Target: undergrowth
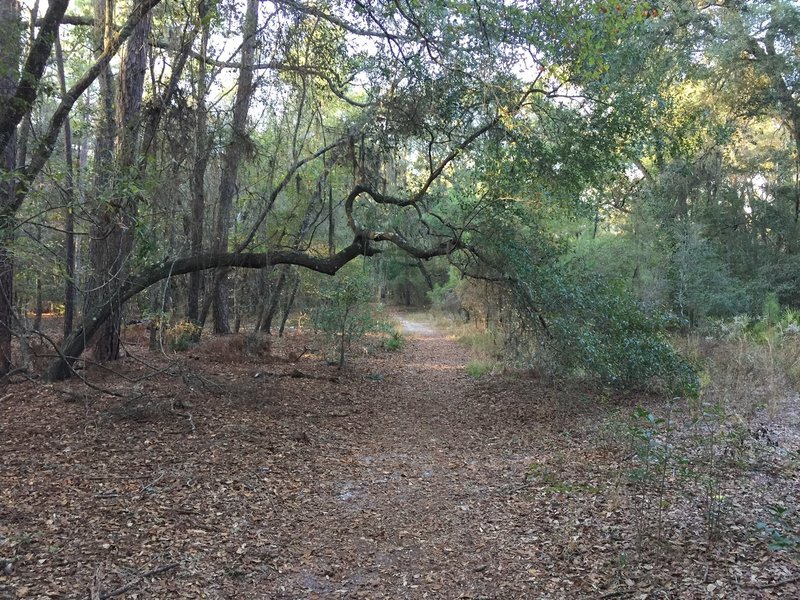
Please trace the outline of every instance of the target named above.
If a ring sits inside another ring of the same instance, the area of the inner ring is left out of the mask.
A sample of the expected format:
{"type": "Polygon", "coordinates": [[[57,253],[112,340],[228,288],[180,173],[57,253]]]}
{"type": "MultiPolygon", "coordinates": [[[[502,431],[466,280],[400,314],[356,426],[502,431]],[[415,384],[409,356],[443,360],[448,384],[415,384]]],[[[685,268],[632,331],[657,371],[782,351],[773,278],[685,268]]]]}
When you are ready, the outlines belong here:
{"type": "MultiPolygon", "coordinates": [[[[701,370],[701,392],[687,399],[676,398],[665,404],[619,412],[605,423],[605,433],[624,458],[620,464],[620,489],[636,526],[636,549],[641,552],[663,547],[668,541],[666,522],[700,522],[707,543],[712,544],[729,534],[731,525],[738,519],[730,499],[736,489],[755,473],[761,473],[765,466],[782,477],[796,477],[798,472],[798,453],[780,441],[780,424],[796,410],[800,335],[784,320],[773,320],[771,325],[740,318],[732,322],[717,323],[706,331],[675,339],[676,344],[701,370]]],[[[761,516],[749,524],[749,535],[760,537],[773,550],[797,553],[800,540],[795,533],[800,522],[795,506],[788,500],[784,503],[756,505],[754,513],[761,516]]]]}

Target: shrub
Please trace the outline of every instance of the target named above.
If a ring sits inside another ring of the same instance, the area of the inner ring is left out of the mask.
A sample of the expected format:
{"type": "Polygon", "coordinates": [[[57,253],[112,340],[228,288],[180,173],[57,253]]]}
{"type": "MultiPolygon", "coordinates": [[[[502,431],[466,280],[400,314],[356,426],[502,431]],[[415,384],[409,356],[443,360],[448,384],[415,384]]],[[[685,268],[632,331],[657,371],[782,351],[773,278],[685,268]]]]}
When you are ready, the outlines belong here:
{"type": "Polygon", "coordinates": [[[352,263],[338,272],[336,276],[317,281],[313,290],[317,303],[312,310],[311,319],[314,329],[325,336],[340,367],[344,365],[346,351],[353,343],[370,331],[379,330],[380,324],[374,313],[374,307],[369,303],[371,287],[370,277],[357,264],[352,263]]]}
{"type": "Polygon", "coordinates": [[[696,395],[699,390],[699,382],[695,368],[673,349],[663,332],[665,321],[655,314],[646,314],[623,288],[591,274],[566,270],[540,279],[536,290],[528,282],[517,286],[517,301],[522,317],[527,319],[530,327],[539,329],[538,342],[551,361],[551,369],[557,372],[590,376],[616,387],[651,389],[673,395],[696,395]]]}
{"type": "Polygon", "coordinates": [[[404,343],[404,339],[402,335],[399,331],[394,330],[390,332],[389,337],[384,343],[384,347],[389,351],[397,351],[401,349],[404,343]]]}
{"type": "Polygon", "coordinates": [[[466,366],[465,368],[468,374],[472,377],[477,379],[490,372],[493,370],[493,364],[484,361],[476,360],[471,360],[466,366]]]}
{"type": "Polygon", "coordinates": [[[182,352],[187,350],[196,344],[199,339],[202,327],[188,321],[184,321],[177,324],[168,330],[166,334],[166,339],[171,350],[175,352],[182,352]]]}

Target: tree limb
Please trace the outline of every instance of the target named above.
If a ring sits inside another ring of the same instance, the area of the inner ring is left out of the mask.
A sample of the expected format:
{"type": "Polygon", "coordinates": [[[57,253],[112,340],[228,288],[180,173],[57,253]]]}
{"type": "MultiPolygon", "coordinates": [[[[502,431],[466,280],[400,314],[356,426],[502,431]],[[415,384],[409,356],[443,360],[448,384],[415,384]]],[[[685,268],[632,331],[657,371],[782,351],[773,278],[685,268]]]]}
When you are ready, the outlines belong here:
{"type": "Polygon", "coordinates": [[[68,117],[73,106],[81,96],[95,80],[132,33],[136,26],[160,0],[142,0],[132,11],[125,24],[116,35],[112,37],[112,42],[98,59],[84,74],[79,81],[68,90],[51,118],[45,135],[41,138],[30,162],[23,171],[17,182],[16,196],[12,204],[12,209],[15,213],[24,201],[30,185],[43,168],[51,156],[64,122],[68,117]]]}
{"type": "Polygon", "coordinates": [[[69,4],[69,0],[51,0],[39,31],[31,47],[18,83],[15,94],[6,102],[0,115],[0,154],[2,154],[24,116],[28,113],[36,98],[37,90],[52,50],[58,31],[59,24],[69,4]]]}
{"type": "MultiPolygon", "coordinates": [[[[94,17],[90,16],[68,15],[64,15],[61,21],[61,25],[84,26],[93,26],[95,22],[94,17]]],[[[35,25],[41,28],[44,24],[47,16],[35,19],[35,25]]]]}
{"type": "Polygon", "coordinates": [[[319,18],[355,35],[393,40],[408,41],[414,41],[414,37],[392,34],[382,31],[360,28],[318,8],[300,3],[294,0],[276,0],[276,4],[286,6],[304,14],[319,18]]]}

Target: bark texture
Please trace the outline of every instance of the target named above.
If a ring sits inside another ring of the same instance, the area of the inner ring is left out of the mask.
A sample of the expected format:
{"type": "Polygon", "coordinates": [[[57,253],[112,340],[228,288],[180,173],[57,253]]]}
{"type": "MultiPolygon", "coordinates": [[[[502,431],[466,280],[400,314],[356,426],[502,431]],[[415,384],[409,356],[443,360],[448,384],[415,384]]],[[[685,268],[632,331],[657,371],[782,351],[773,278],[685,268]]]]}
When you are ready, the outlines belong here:
{"type": "MultiPolygon", "coordinates": [[[[16,166],[16,155],[15,136],[17,120],[6,136],[6,142],[0,149],[0,378],[12,369],[11,347],[12,331],[14,262],[11,248],[15,227],[15,212],[13,208],[15,192],[14,178],[5,175],[14,171],[16,166]]],[[[0,107],[8,107],[16,89],[20,52],[20,16],[16,0],[0,0],[0,107]]]]}
{"type": "MultiPolygon", "coordinates": [[[[77,300],[76,271],[76,252],[74,203],[75,199],[75,170],[73,156],[72,132],[70,120],[66,119],[64,123],[64,143],[66,174],[63,190],[65,223],[65,270],[66,278],[64,292],[64,320],[63,329],[65,338],[72,331],[75,318],[77,300]]],[[[56,58],[59,83],[62,95],[67,92],[64,62],[60,41],[56,39],[56,58]]]]}
{"type": "MultiPolygon", "coordinates": [[[[247,146],[247,118],[253,91],[253,67],[257,40],[258,0],[247,0],[247,8],[244,27],[244,40],[242,48],[242,57],[233,112],[231,138],[225,151],[219,189],[218,212],[215,229],[214,250],[222,253],[227,250],[233,200],[236,194],[236,185],[239,168],[247,146]]],[[[214,332],[218,334],[230,333],[229,318],[229,283],[226,273],[220,273],[216,279],[213,291],[213,310],[214,332]]]]}
{"type": "MultiPolygon", "coordinates": [[[[198,7],[198,15],[202,24],[200,49],[202,58],[198,63],[197,84],[195,96],[196,105],[195,140],[195,149],[191,183],[191,219],[187,226],[189,237],[191,255],[202,254],[205,213],[205,180],[209,153],[208,118],[206,102],[207,84],[207,70],[205,60],[208,45],[209,27],[207,15],[208,9],[206,0],[200,0],[198,7]]],[[[200,297],[203,280],[203,271],[198,271],[190,274],[187,295],[187,318],[194,323],[200,323],[200,297]]]]}
{"type": "Polygon", "coordinates": [[[116,179],[105,187],[101,210],[93,227],[90,245],[90,261],[93,273],[89,293],[86,314],[90,314],[98,307],[112,301],[110,315],[96,335],[94,346],[95,359],[99,361],[115,360],[119,355],[120,335],[122,316],[122,304],[113,300],[118,297],[117,289],[125,285],[128,271],[128,258],[133,247],[136,218],[137,195],[129,190],[128,180],[135,176],[134,169],[138,148],[138,135],[145,73],[147,65],[147,40],[150,28],[150,18],[144,18],[135,27],[128,41],[122,60],[117,89],[115,125],[116,133],[113,170],[116,179]]]}

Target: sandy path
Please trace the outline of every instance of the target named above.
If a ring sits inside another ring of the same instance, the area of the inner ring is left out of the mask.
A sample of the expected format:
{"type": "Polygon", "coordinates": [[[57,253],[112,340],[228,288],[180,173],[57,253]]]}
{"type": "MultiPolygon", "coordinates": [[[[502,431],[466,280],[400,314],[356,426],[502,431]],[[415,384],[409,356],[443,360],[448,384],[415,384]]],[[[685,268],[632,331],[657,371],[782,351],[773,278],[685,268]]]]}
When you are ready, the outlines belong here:
{"type": "Polygon", "coordinates": [[[400,324],[404,333],[408,335],[435,336],[437,332],[431,325],[395,314],[395,318],[400,324]]]}
{"type": "Polygon", "coordinates": [[[315,505],[316,534],[302,542],[303,552],[316,558],[300,573],[286,574],[286,590],[300,586],[323,597],[414,598],[450,598],[495,597],[502,586],[504,597],[524,597],[530,557],[509,552],[509,542],[516,547],[521,541],[519,536],[500,536],[500,529],[525,525],[514,509],[509,511],[508,490],[523,480],[530,457],[498,448],[505,444],[491,433],[499,424],[489,424],[482,413],[490,406],[474,403],[475,381],[467,376],[463,367],[468,358],[464,349],[442,336],[431,326],[406,316],[398,318],[408,336],[404,350],[387,364],[377,396],[369,400],[368,418],[361,420],[359,430],[328,441],[339,450],[336,455],[318,456],[319,481],[305,501],[315,505]],[[505,580],[499,588],[497,578],[505,580]]]}

